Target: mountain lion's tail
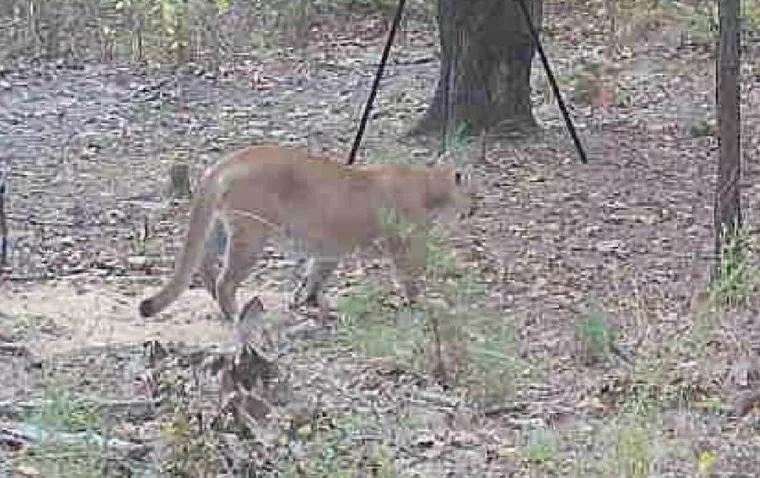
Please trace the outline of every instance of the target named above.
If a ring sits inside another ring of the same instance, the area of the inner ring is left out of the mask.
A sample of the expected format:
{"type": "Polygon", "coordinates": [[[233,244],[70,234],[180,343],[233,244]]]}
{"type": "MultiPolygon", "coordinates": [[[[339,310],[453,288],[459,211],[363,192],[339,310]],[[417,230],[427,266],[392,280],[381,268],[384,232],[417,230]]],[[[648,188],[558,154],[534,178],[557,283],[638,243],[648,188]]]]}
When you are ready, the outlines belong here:
{"type": "Polygon", "coordinates": [[[153,316],[163,310],[179,296],[189,285],[193,274],[199,265],[205,251],[206,239],[215,219],[215,213],[220,192],[217,181],[205,181],[197,192],[195,200],[191,210],[188,229],[183,247],[177,259],[173,275],[170,280],[157,294],[142,301],[139,305],[139,312],[142,318],[153,316]]]}

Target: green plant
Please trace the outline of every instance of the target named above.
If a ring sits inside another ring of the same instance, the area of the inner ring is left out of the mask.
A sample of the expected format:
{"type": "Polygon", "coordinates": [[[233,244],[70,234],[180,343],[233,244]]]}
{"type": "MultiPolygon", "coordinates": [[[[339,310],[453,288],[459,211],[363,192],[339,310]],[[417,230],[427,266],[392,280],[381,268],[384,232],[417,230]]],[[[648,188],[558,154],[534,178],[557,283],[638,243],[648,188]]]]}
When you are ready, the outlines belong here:
{"type": "Polygon", "coordinates": [[[383,306],[382,301],[386,294],[384,290],[377,286],[367,282],[363,282],[352,288],[351,293],[343,295],[338,299],[337,306],[340,320],[350,326],[357,322],[369,320],[375,317],[387,314],[387,312],[383,306]]]}
{"type": "Polygon", "coordinates": [[[159,0],[155,6],[161,26],[161,30],[163,34],[163,47],[167,50],[175,55],[178,62],[189,60],[190,32],[189,2],[185,0],[159,0]]]}
{"type": "Polygon", "coordinates": [[[447,134],[446,141],[446,149],[452,162],[456,164],[463,164],[465,161],[465,155],[475,143],[475,139],[471,134],[471,129],[468,124],[464,122],[460,122],[447,134]]]}
{"type": "Polygon", "coordinates": [[[616,431],[614,448],[613,452],[614,460],[613,468],[617,476],[629,478],[642,478],[650,476],[653,469],[654,454],[653,443],[653,429],[645,424],[629,418],[619,425],[616,431]]]}
{"type": "Polygon", "coordinates": [[[385,231],[385,233],[394,238],[400,239],[403,241],[409,240],[416,226],[405,218],[395,209],[380,208],[378,212],[380,215],[380,222],[385,231]]]}
{"type": "Polygon", "coordinates": [[[47,384],[44,390],[40,408],[28,414],[24,421],[37,433],[41,435],[41,441],[24,449],[23,453],[15,460],[18,465],[23,465],[39,471],[42,476],[56,476],[89,477],[101,476],[106,460],[106,455],[102,445],[95,437],[103,429],[100,418],[91,402],[76,396],[57,385],[47,384]],[[72,440],[62,440],[56,439],[59,433],[72,433],[72,440]],[[73,433],[80,433],[75,439],[73,433]]]}
{"type": "Polygon", "coordinates": [[[742,3],[744,9],[744,13],[742,17],[744,21],[748,24],[748,27],[756,29],[760,28],[760,2],[754,2],[748,1],[742,3]]]}
{"type": "Polygon", "coordinates": [[[583,355],[590,361],[608,358],[615,349],[616,333],[614,329],[607,323],[607,318],[601,310],[596,310],[582,319],[576,327],[576,336],[580,344],[583,355]]]}
{"type": "Polygon", "coordinates": [[[631,424],[621,427],[618,431],[616,448],[617,466],[618,476],[631,477],[646,477],[650,475],[651,449],[648,431],[642,426],[635,424],[631,424]]]}
{"type": "Polygon", "coordinates": [[[63,431],[74,431],[93,430],[100,427],[100,418],[96,412],[92,402],[75,396],[66,390],[57,386],[47,386],[43,392],[42,407],[28,416],[27,420],[41,427],[50,428],[63,431]]]}
{"type": "Polygon", "coordinates": [[[725,235],[722,242],[720,260],[706,292],[699,293],[700,298],[694,306],[694,326],[692,332],[692,344],[697,346],[702,343],[707,334],[719,323],[721,312],[725,307],[732,307],[744,305],[752,296],[760,278],[760,271],[752,262],[751,255],[750,238],[746,232],[742,230],[733,235],[725,235]]]}
{"type": "Polygon", "coordinates": [[[714,306],[724,305],[733,306],[744,304],[752,295],[760,277],[757,267],[752,264],[749,243],[749,238],[745,230],[741,230],[737,234],[731,235],[724,234],[724,238],[721,249],[721,255],[716,275],[711,282],[709,291],[710,295],[709,300],[710,304],[714,306]]]}
{"type": "Polygon", "coordinates": [[[525,459],[531,463],[537,464],[549,461],[556,455],[556,445],[552,436],[544,429],[532,429],[529,437],[525,452],[525,459]]]}
{"type": "Polygon", "coordinates": [[[602,434],[606,443],[612,443],[612,449],[608,450],[606,467],[616,476],[628,478],[641,478],[650,476],[655,470],[660,456],[657,450],[657,434],[658,412],[660,405],[657,400],[656,391],[659,387],[647,383],[634,385],[618,416],[608,424],[606,432],[602,434]]]}
{"type": "Polygon", "coordinates": [[[499,323],[502,319],[486,316],[481,317],[470,317],[467,322],[469,330],[466,337],[462,339],[467,348],[467,360],[465,372],[462,376],[461,383],[466,389],[466,397],[473,402],[485,405],[498,405],[509,399],[519,388],[517,381],[523,376],[532,372],[532,366],[520,357],[517,352],[517,340],[513,325],[508,323],[499,323]]]}
{"type": "Polygon", "coordinates": [[[353,287],[350,292],[339,298],[337,306],[339,321],[338,330],[339,340],[370,356],[382,357],[393,356],[402,363],[411,366],[418,361],[420,353],[420,342],[424,337],[422,317],[411,309],[405,308],[400,309],[398,304],[393,304],[391,292],[368,282],[362,282],[353,287]]]}
{"type": "Polygon", "coordinates": [[[165,449],[160,466],[161,472],[173,476],[216,476],[220,469],[218,446],[218,434],[202,421],[202,413],[194,411],[186,379],[179,374],[168,371],[164,371],[159,377],[159,387],[169,413],[161,420],[160,431],[165,449]]]}
{"type": "Polygon", "coordinates": [[[580,62],[574,66],[569,78],[573,100],[579,103],[584,104],[603,106],[609,104],[622,105],[626,102],[625,95],[617,89],[616,71],[614,65],[605,59],[588,59],[580,62]]]}
{"type": "Polygon", "coordinates": [[[278,462],[278,471],[285,476],[347,478],[357,476],[370,476],[382,478],[392,478],[398,476],[389,448],[382,442],[364,442],[354,440],[354,435],[360,432],[359,415],[340,415],[334,418],[321,414],[312,418],[311,422],[301,426],[293,433],[284,434],[279,441],[282,448],[283,459],[278,462]],[[295,447],[300,450],[297,457],[289,455],[295,447]]]}
{"type": "Polygon", "coordinates": [[[674,19],[678,24],[683,33],[691,42],[700,43],[712,42],[717,38],[718,30],[718,7],[717,3],[705,2],[698,2],[692,5],[684,2],[669,0],[663,0],[660,4],[659,10],[664,14],[674,19]]]}
{"type": "MultiPolygon", "coordinates": [[[[460,388],[466,398],[483,404],[494,402],[500,403],[516,389],[514,381],[531,370],[528,365],[516,357],[516,338],[513,325],[479,306],[486,291],[484,281],[476,267],[462,265],[452,250],[445,246],[447,238],[443,228],[433,228],[429,233],[426,242],[426,264],[422,298],[414,306],[406,307],[393,300],[394,294],[369,283],[360,284],[338,300],[339,334],[344,343],[371,355],[392,356],[402,364],[431,372],[440,382],[460,388]]],[[[383,222],[394,237],[407,238],[413,233],[412,226],[393,211],[383,211],[383,222]]]]}

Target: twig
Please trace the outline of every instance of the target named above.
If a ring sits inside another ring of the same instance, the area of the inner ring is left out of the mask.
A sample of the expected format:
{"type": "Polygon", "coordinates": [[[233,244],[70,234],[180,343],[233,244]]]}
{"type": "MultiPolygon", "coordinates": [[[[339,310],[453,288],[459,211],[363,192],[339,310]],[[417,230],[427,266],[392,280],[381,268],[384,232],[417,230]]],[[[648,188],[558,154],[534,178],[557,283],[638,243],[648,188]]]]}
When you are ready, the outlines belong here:
{"type": "Polygon", "coordinates": [[[8,251],[8,233],[7,218],[5,210],[5,202],[8,180],[10,169],[8,162],[6,162],[1,172],[0,170],[0,233],[2,237],[0,239],[0,266],[4,267],[8,265],[7,257],[8,251]]]}
{"type": "Polygon", "coordinates": [[[507,414],[516,414],[518,413],[523,414],[529,409],[529,405],[526,403],[516,402],[514,403],[509,403],[496,405],[488,407],[482,410],[483,415],[488,416],[493,416],[507,414]]]}
{"type": "Polygon", "coordinates": [[[15,448],[19,448],[25,445],[36,444],[43,442],[50,443],[50,442],[67,445],[95,444],[100,447],[106,447],[134,458],[142,457],[150,450],[148,446],[141,444],[115,438],[106,438],[96,432],[81,432],[75,433],[54,431],[50,431],[38,426],[26,423],[13,423],[0,425],[0,444],[5,444],[15,448]]]}
{"type": "Polygon", "coordinates": [[[18,343],[10,342],[0,342],[0,354],[6,354],[16,356],[30,357],[33,355],[28,348],[24,345],[18,343]]]}
{"type": "MultiPolygon", "coordinates": [[[[41,220],[31,217],[22,217],[11,214],[4,215],[1,211],[0,213],[0,218],[4,217],[12,221],[26,223],[33,226],[40,226],[38,225],[47,226],[72,227],[75,225],[71,222],[57,221],[47,221],[41,220]]],[[[0,212],[2,209],[2,202],[4,201],[0,198],[0,212]]],[[[0,225],[0,229],[2,229],[3,225],[0,225]]],[[[3,195],[0,193],[0,197],[3,195]]]]}
{"type": "Polygon", "coordinates": [[[734,412],[737,416],[741,417],[747,414],[760,404],[760,390],[752,390],[739,395],[734,401],[733,408],[734,412]]]}
{"type": "Polygon", "coordinates": [[[611,342],[610,349],[613,353],[615,355],[628,365],[632,365],[633,361],[632,357],[621,349],[615,344],[611,342]]]}
{"type": "MultiPolygon", "coordinates": [[[[96,414],[113,416],[126,414],[131,417],[143,419],[151,418],[155,413],[156,408],[159,406],[159,402],[151,400],[114,400],[88,399],[87,403],[91,403],[96,414]]],[[[13,418],[17,418],[39,410],[45,405],[41,402],[20,402],[4,401],[0,403],[0,416],[4,416],[13,418]]]]}

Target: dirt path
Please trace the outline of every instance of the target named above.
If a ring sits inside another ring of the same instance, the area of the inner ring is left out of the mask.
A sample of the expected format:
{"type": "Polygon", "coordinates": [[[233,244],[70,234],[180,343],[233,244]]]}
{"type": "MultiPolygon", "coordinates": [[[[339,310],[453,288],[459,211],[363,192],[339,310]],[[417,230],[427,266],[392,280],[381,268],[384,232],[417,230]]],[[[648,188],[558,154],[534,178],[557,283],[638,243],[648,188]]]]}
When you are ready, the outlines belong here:
{"type": "MultiPolygon", "coordinates": [[[[201,289],[190,289],[170,312],[151,320],[144,320],[138,317],[135,306],[139,299],[135,294],[149,294],[155,287],[137,287],[133,285],[101,284],[78,285],[70,280],[52,283],[33,284],[14,291],[3,291],[0,297],[0,309],[6,315],[14,318],[14,341],[28,347],[36,356],[65,355],[73,350],[89,346],[139,346],[150,340],[181,342],[192,346],[234,341],[233,330],[229,323],[222,320],[208,293],[201,289]]],[[[256,295],[260,296],[274,312],[285,310],[287,295],[258,290],[256,295]]],[[[241,289],[241,297],[254,291],[241,289]]]]}

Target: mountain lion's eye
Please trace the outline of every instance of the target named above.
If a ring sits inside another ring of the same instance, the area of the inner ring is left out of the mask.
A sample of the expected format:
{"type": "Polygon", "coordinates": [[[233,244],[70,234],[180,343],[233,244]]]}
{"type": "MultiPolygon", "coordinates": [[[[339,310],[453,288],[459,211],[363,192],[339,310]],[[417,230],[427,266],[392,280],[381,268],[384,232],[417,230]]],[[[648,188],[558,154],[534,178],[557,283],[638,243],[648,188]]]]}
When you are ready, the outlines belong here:
{"type": "Polygon", "coordinates": [[[462,173],[458,171],[456,171],[455,174],[455,184],[457,185],[461,185],[463,177],[462,173]]]}

